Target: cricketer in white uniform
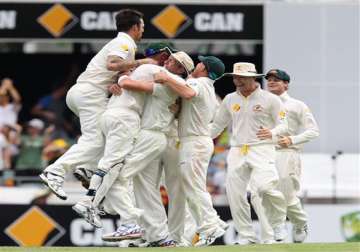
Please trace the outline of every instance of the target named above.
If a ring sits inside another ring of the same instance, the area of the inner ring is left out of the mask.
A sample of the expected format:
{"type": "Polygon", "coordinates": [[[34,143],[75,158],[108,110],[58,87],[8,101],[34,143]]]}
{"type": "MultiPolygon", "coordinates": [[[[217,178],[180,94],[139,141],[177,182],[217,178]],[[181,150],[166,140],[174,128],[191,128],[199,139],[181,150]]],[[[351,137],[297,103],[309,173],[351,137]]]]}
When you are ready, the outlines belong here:
{"type": "Polygon", "coordinates": [[[213,137],[217,137],[232,120],[232,134],[230,142],[231,147],[227,158],[228,170],[226,181],[226,190],[233,219],[240,238],[238,244],[249,244],[254,243],[258,240],[252,227],[252,222],[250,214],[250,208],[247,198],[247,187],[250,181],[261,199],[272,226],[282,240],[286,237],[285,222],[286,216],[284,196],[276,188],[278,180],[278,175],[275,166],[275,146],[272,139],[276,136],[287,132],[287,124],[283,105],[278,97],[266,91],[262,90],[256,81],[256,77],[263,76],[256,73],[255,65],[250,63],[235,63],[231,74],[237,91],[226,96],[223,101],[217,113],[211,128],[213,137]]]}
{"type": "MultiPolygon", "coordinates": [[[[161,217],[159,213],[156,215],[162,220],[168,220],[168,225],[170,236],[179,244],[191,244],[192,236],[188,239],[185,239],[184,234],[184,216],[185,200],[182,183],[179,178],[181,174],[179,164],[178,166],[179,154],[178,120],[175,118],[167,130],[165,130],[167,139],[167,146],[165,150],[161,155],[159,162],[153,162],[149,165],[160,166],[163,170],[164,180],[169,199],[168,210],[168,216],[161,217]]],[[[164,51],[174,51],[170,44],[162,43],[152,43],[145,50],[145,57],[151,57],[159,61],[159,66],[161,61],[162,62],[164,51]]],[[[176,115],[177,113],[176,109],[179,109],[178,100],[177,103],[172,106],[173,111],[176,115]]],[[[186,228],[191,230],[193,226],[193,222],[189,221],[186,224],[186,228]]],[[[196,232],[188,232],[192,234],[196,232]]],[[[152,167],[147,169],[153,169],[152,167]]]]}
{"type": "Polygon", "coordinates": [[[213,152],[213,142],[210,133],[209,125],[214,116],[218,102],[216,98],[214,86],[214,81],[224,73],[225,67],[221,60],[212,56],[205,57],[199,56],[200,63],[196,67],[190,78],[186,82],[186,87],[162,73],[157,75],[156,80],[161,82],[173,89],[183,98],[179,120],[180,154],[179,160],[186,200],[198,226],[199,240],[193,245],[198,246],[207,246],[214,242],[216,238],[221,236],[226,232],[220,227],[217,214],[213,207],[211,197],[206,188],[206,178],[208,165],[213,152]]]}
{"type": "MultiPolygon", "coordinates": [[[[144,110],[141,122],[141,130],[137,138],[134,148],[125,160],[125,164],[122,168],[119,176],[121,179],[116,180],[115,183],[122,183],[123,179],[133,179],[134,190],[136,202],[138,207],[145,210],[140,222],[145,229],[145,239],[153,246],[174,246],[173,240],[168,239],[169,232],[168,231],[166,218],[159,219],[158,215],[163,216],[164,208],[161,201],[159,190],[159,182],[161,174],[159,165],[151,165],[152,162],[158,163],[161,155],[164,151],[167,145],[165,132],[174,118],[174,114],[169,110],[169,106],[174,103],[178,95],[170,89],[160,84],[146,82],[140,83],[128,82],[125,80],[119,84],[124,88],[152,93],[146,98],[144,110]]],[[[193,64],[191,58],[183,52],[178,52],[171,55],[165,63],[165,68],[172,71],[174,73],[181,74],[186,70],[191,71],[193,64]]],[[[139,229],[135,226],[121,226],[113,235],[126,238],[136,230],[139,229]]],[[[153,73],[167,70],[159,66],[151,66],[157,71],[151,71],[153,73]]],[[[174,78],[185,83],[186,82],[174,74],[166,72],[174,78]]],[[[119,195],[121,201],[122,196],[119,195]]]]}
{"type": "Polygon", "coordinates": [[[197,225],[189,210],[185,197],[183,185],[181,178],[181,168],[179,163],[180,145],[180,141],[178,133],[178,121],[176,118],[170,126],[170,129],[166,135],[167,139],[167,146],[164,152],[162,153],[159,165],[163,168],[164,174],[164,182],[168,195],[169,200],[168,207],[168,226],[170,235],[178,244],[182,244],[184,246],[190,246],[197,231],[197,225]]]}
{"type": "MultiPolygon", "coordinates": [[[[266,75],[268,90],[272,93],[279,96],[285,107],[287,116],[289,130],[287,134],[280,135],[276,147],[277,154],[276,157],[276,167],[280,177],[278,187],[285,197],[287,208],[287,216],[293,225],[293,238],[294,242],[303,242],[307,235],[307,216],[301,205],[300,199],[296,196],[300,188],[301,165],[300,154],[303,144],[308,142],[319,136],[319,129],[314,117],[307,105],[301,101],[293,98],[287,93],[290,77],[285,71],[278,69],[271,69],[266,75]]],[[[266,216],[263,213],[262,205],[260,209],[256,209],[262,228],[269,230],[266,216]]]]}
{"type": "Polygon", "coordinates": [[[167,139],[167,146],[161,156],[160,165],[164,172],[164,180],[169,199],[168,210],[168,225],[169,231],[173,239],[179,243],[181,243],[183,239],[184,232],[185,204],[185,200],[183,188],[180,178],[181,175],[179,163],[179,149],[180,143],[178,135],[178,121],[176,118],[171,125],[166,135],[167,139]]]}
{"type": "MultiPolygon", "coordinates": [[[[90,185],[88,190],[87,197],[77,203],[73,208],[78,213],[86,218],[90,218],[90,211],[96,211],[92,207],[92,201],[101,183],[112,184],[118,176],[120,170],[122,166],[126,155],[130,153],[134,146],[135,140],[139,133],[140,129],[140,123],[146,96],[144,92],[137,92],[124,89],[121,95],[113,95],[110,99],[106,110],[102,115],[100,121],[100,128],[105,137],[106,143],[103,157],[99,160],[98,168],[94,173],[90,181],[90,185]]],[[[121,202],[117,200],[111,200],[111,204],[112,210],[116,211],[122,216],[121,220],[123,224],[134,223],[140,216],[142,212],[134,208],[131,202],[129,195],[124,187],[118,186],[118,191],[113,190],[108,194],[109,200],[117,198],[117,194],[121,193],[124,200],[121,202]],[[124,211],[124,208],[129,210],[124,211]]],[[[142,80],[153,81],[153,75],[158,71],[159,66],[154,65],[144,64],[135,69],[129,76],[132,80],[144,81],[142,80]]],[[[93,223],[97,227],[101,227],[101,221],[93,217],[93,223]]],[[[120,77],[119,82],[128,76],[120,77]]],[[[129,181],[125,180],[126,187],[127,189],[129,181]]],[[[97,206],[100,202],[93,202],[97,206]]],[[[104,190],[108,190],[106,187],[104,190]]]]}
{"type": "Polygon", "coordinates": [[[47,186],[60,198],[65,200],[67,197],[62,187],[66,172],[78,166],[84,165],[89,167],[89,163],[96,167],[98,161],[103,154],[104,146],[104,138],[101,132],[99,122],[100,117],[105,110],[108,100],[108,85],[114,81],[119,71],[123,72],[141,64],[148,63],[148,60],[139,60],[135,61],[136,41],[140,41],[144,30],[144,25],[141,13],[134,10],[124,9],[115,16],[118,33],[117,37],[112,40],[103,47],[92,59],[83,73],[79,76],[75,85],[67,92],[66,102],[69,108],[80,118],[81,130],[82,134],[77,143],[72,146],[69,150],[54,163],[46,168],[40,177],[47,186]]]}
{"type": "MultiPolygon", "coordinates": [[[[161,211],[157,213],[159,220],[168,220],[168,227],[171,238],[175,240],[179,244],[187,242],[183,239],[184,231],[184,218],[182,209],[185,207],[185,199],[182,184],[179,178],[181,174],[179,164],[178,166],[179,154],[178,120],[174,119],[172,123],[169,125],[169,129],[165,129],[167,140],[167,146],[165,150],[161,155],[159,162],[152,162],[150,165],[160,166],[163,170],[165,183],[169,199],[168,210],[168,216],[160,216],[161,211]]],[[[154,43],[149,45],[145,52],[145,57],[151,57],[155,59],[159,59],[159,65],[163,65],[164,63],[161,59],[164,51],[175,51],[169,44],[163,43],[154,43]]],[[[179,109],[179,105],[174,104],[173,108],[175,109],[174,113],[177,114],[176,108],[179,109]]],[[[146,168],[150,170],[155,168],[146,168]]]]}
{"type": "MultiPolygon", "coordinates": [[[[168,208],[168,214],[169,218],[168,219],[165,212],[162,208],[157,213],[158,221],[162,224],[167,218],[168,222],[169,232],[171,237],[178,243],[183,243],[184,239],[181,238],[184,235],[183,216],[179,210],[184,207],[185,201],[182,188],[181,180],[179,180],[180,170],[178,165],[178,158],[179,150],[178,152],[179,143],[177,125],[177,120],[174,119],[168,130],[165,130],[167,139],[167,147],[161,156],[159,162],[154,161],[148,166],[160,166],[164,169],[166,185],[170,200],[168,208]]],[[[163,66],[165,62],[174,50],[168,43],[151,43],[145,50],[145,56],[150,57],[158,61],[160,66],[163,66]]],[[[103,235],[103,240],[108,241],[115,241],[124,239],[124,236],[118,237],[119,232],[117,232],[103,235]]],[[[122,216],[121,220],[121,224],[125,223],[122,216]]],[[[149,167],[146,169],[154,169],[149,167]]],[[[109,198],[109,194],[105,201],[109,198]]],[[[130,238],[134,238],[133,234],[130,238]]],[[[176,104],[172,107],[175,108],[176,104]]],[[[176,114],[176,111],[172,112],[176,114]]],[[[190,239],[191,242],[192,237],[190,239]]]]}

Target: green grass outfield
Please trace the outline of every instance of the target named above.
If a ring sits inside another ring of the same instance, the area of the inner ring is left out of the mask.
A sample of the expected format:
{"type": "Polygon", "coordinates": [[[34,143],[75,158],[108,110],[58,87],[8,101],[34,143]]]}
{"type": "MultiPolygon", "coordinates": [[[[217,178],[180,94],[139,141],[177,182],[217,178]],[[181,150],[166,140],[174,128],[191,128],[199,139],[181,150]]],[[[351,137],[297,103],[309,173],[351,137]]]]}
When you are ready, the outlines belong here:
{"type": "Polygon", "coordinates": [[[10,247],[0,247],[0,252],[71,252],[134,252],[138,251],[145,252],[159,252],[163,251],[186,252],[235,252],[360,252],[360,243],[316,243],[314,244],[285,244],[263,245],[259,245],[241,246],[237,245],[229,246],[215,246],[199,248],[195,248],[191,247],[187,248],[120,248],[98,247],[40,247],[32,248],[10,247]]]}

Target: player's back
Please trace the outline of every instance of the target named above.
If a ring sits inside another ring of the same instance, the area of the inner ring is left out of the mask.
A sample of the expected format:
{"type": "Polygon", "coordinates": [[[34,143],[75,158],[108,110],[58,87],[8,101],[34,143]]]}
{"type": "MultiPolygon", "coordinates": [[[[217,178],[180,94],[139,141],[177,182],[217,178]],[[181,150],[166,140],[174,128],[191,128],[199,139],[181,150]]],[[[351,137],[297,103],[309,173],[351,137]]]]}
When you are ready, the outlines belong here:
{"type": "MultiPolygon", "coordinates": [[[[169,127],[174,118],[174,114],[170,111],[169,106],[175,103],[177,98],[178,98],[178,94],[171,89],[165,85],[155,83],[152,94],[147,96],[144,109],[141,125],[142,129],[155,130],[167,133],[170,129],[169,127]]],[[[168,72],[166,73],[179,82],[183,82],[185,86],[185,81],[180,77],[174,74],[168,72]]],[[[165,68],[161,68],[158,70],[167,71],[165,68]]]]}
{"type": "Polygon", "coordinates": [[[209,123],[213,120],[216,110],[218,103],[213,85],[214,81],[206,77],[200,77],[202,78],[191,79],[187,80],[187,84],[191,86],[197,85],[196,89],[198,94],[190,100],[182,100],[182,106],[180,115],[179,120],[179,137],[196,136],[210,136],[210,132],[209,123]]]}
{"type": "Polygon", "coordinates": [[[104,46],[91,60],[87,66],[86,70],[79,76],[77,80],[77,84],[88,83],[96,86],[101,88],[106,91],[108,85],[115,81],[116,81],[117,73],[116,71],[111,71],[107,69],[107,59],[109,55],[118,56],[126,60],[135,60],[135,55],[136,45],[130,36],[125,33],[120,32],[117,37],[113,39],[104,46]]]}
{"type": "MultiPolygon", "coordinates": [[[[112,96],[109,101],[108,106],[108,110],[116,110],[120,112],[122,110],[129,110],[137,112],[140,116],[142,113],[146,95],[147,93],[134,91],[123,89],[122,95],[116,96],[112,96]]],[[[131,79],[135,80],[150,81],[154,80],[154,74],[160,71],[161,67],[156,65],[144,64],[135,69],[129,76],[131,79]]]]}

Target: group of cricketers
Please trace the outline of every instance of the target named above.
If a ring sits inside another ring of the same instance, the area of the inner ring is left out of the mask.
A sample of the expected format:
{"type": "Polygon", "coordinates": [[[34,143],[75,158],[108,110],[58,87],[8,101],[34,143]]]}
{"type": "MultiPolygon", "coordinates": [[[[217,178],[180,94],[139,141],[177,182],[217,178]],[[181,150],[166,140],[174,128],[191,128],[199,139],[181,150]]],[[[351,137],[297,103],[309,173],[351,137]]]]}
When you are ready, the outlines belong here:
{"type": "Polygon", "coordinates": [[[297,195],[299,188],[301,168],[299,154],[302,144],[311,140],[320,134],[312,113],[304,103],[287,95],[290,77],[284,70],[272,69],[265,75],[268,91],[262,89],[256,79],[262,77],[251,63],[235,63],[231,73],[225,73],[225,66],[219,58],[212,56],[200,56],[196,65],[186,52],[176,50],[166,43],[152,43],[145,49],[145,59],[135,59],[136,49],[144,31],[143,13],[130,9],[123,9],[116,14],[115,18],[118,35],[101,49],[93,58],[67,94],[66,101],[68,106],[80,119],[82,135],[74,145],[54,163],[46,168],[39,178],[61,199],[67,199],[63,184],[66,173],[72,171],[88,190],[83,199],[74,205],[73,209],[89,223],[98,228],[102,228],[101,215],[105,213],[120,215],[120,225],[115,232],[103,235],[103,240],[116,242],[130,241],[126,245],[158,247],[189,246],[208,246],[224,234],[229,225],[219,218],[206,187],[207,170],[214,149],[213,140],[227,128],[231,131],[230,149],[227,159],[228,169],[226,183],[226,191],[232,215],[239,238],[236,243],[243,245],[258,243],[270,244],[284,241],[287,235],[285,223],[287,216],[294,226],[293,237],[295,242],[303,242],[307,234],[307,218],[297,195]],[[219,105],[213,82],[225,75],[231,75],[236,88],[235,92],[228,94],[219,105]],[[252,224],[247,191],[251,191],[251,202],[259,218],[262,229],[261,238],[256,237],[252,224]],[[161,179],[165,184],[169,197],[168,215],[163,206],[159,190],[161,179]]]}

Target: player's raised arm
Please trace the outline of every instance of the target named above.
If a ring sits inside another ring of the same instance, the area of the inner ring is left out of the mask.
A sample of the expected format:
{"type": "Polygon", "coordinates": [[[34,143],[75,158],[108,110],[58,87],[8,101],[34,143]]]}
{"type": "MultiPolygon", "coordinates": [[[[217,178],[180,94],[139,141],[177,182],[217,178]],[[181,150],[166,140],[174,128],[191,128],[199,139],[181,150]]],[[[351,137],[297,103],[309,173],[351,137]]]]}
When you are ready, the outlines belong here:
{"type": "Polygon", "coordinates": [[[168,86],[183,98],[188,99],[190,99],[196,95],[196,92],[189,86],[184,84],[184,82],[174,78],[165,72],[163,71],[154,75],[155,82],[163,84],[168,86]]]}

